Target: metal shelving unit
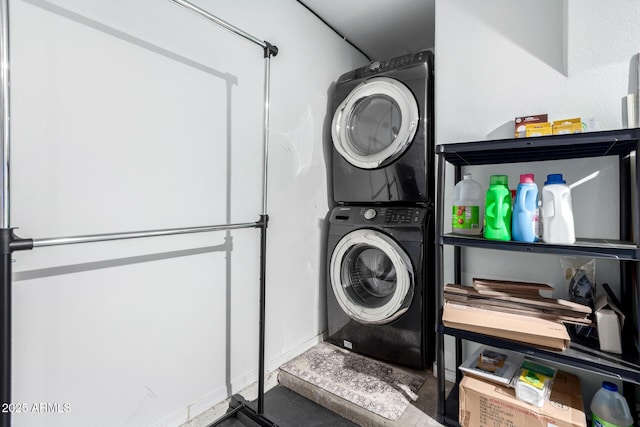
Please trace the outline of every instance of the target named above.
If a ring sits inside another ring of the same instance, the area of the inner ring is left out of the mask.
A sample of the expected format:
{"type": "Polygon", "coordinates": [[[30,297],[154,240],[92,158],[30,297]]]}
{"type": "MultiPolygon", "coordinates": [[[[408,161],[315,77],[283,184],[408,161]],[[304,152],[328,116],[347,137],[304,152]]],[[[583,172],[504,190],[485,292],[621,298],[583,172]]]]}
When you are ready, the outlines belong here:
{"type": "Polygon", "coordinates": [[[638,288],[640,281],[640,268],[636,267],[640,260],[639,197],[640,179],[636,176],[632,184],[632,167],[640,172],[637,155],[632,166],[632,153],[637,153],[640,146],[640,129],[625,129],[589,133],[449,144],[437,145],[438,171],[436,225],[436,306],[437,320],[436,351],[438,386],[438,421],[447,425],[457,425],[458,414],[448,413],[446,408],[457,407],[457,382],[448,402],[445,392],[444,335],[455,336],[456,366],[461,364],[461,341],[465,340],[515,351],[537,359],[546,360],[618,379],[624,382],[624,394],[634,399],[635,385],[640,385],[640,358],[636,345],[639,327],[637,316],[640,299],[638,288]],[[460,268],[461,248],[468,247],[504,251],[613,259],[621,261],[621,301],[628,320],[623,330],[623,354],[619,356],[585,347],[575,343],[563,351],[545,349],[513,341],[443,326],[441,321],[442,315],[444,279],[443,256],[444,246],[453,246],[455,279],[459,284],[461,273],[460,268]],[[555,245],[540,243],[507,242],[487,240],[481,237],[464,236],[444,233],[444,193],[447,163],[454,166],[456,178],[460,179],[463,166],[515,163],[595,157],[617,156],[619,160],[620,186],[620,240],[580,239],[573,245],[555,245]]]}

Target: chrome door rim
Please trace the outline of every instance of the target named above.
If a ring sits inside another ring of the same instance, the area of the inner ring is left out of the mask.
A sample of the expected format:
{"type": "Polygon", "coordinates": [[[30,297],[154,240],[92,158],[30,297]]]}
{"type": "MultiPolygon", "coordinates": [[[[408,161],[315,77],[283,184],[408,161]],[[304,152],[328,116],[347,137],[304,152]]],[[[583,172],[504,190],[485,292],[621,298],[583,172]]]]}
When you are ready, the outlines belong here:
{"type": "Polygon", "coordinates": [[[340,239],[333,251],[330,264],[330,279],[334,296],[343,311],[353,319],[361,323],[370,324],[383,324],[391,322],[406,312],[413,298],[414,290],[414,280],[413,269],[410,258],[402,248],[390,237],[378,231],[370,229],[358,229],[347,234],[340,239]],[[342,263],[349,251],[358,246],[363,245],[381,250],[388,256],[397,272],[397,284],[393,295],[389,301],[380,307],[368,307],[355,303],[345,290],[344,282],[342,278],[342,263]]]}
{"type": "Polygon", "coordinates": [[[332,137],[334,146],[343,158],[354,166],[365,169],[375,169],[383,166],[393,161],[406,150],[411,143],[416,133],[419,122],[419,113],[417,101],[409,89],[402,83],[394,79],[386,77],[374,77],[363,82],[353,89],[350,93],[335,111],[332,123],[332,137]],[[363,155],[354,149],[347,132],[353,109],[361,99],[368,97],[374,95],[385,95],[391,98],[396,102],[401,113],[401,124],[396,138],[384,149],[374,154],[363,155]]]}

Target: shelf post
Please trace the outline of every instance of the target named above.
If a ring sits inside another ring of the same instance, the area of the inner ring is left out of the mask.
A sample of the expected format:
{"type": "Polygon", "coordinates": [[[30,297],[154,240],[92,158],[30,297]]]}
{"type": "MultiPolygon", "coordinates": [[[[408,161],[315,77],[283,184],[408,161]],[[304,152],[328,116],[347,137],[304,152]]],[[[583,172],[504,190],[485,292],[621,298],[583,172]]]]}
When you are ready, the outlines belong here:
{"type": "MultiPolygon", "coordinates": [[[[443,282],[444,278],[443,265],[443,245],[441,241],[441,237],[443,233],[444,196],[442,190],[444,187],[444,176],[445,160],[443,156],[438,156],[437,171],[436,201],[435,216],[435,273],[436,289],[435,302],[436,330],[440,327],[442,316],[443,298],[443,282]]],[[[445,387],[445,366],[444,335],[437,330],[435,334],[436,340],[437,410],[437,420],[441,423],[446,415],[445,400],[446,402],[445,387]]]]}

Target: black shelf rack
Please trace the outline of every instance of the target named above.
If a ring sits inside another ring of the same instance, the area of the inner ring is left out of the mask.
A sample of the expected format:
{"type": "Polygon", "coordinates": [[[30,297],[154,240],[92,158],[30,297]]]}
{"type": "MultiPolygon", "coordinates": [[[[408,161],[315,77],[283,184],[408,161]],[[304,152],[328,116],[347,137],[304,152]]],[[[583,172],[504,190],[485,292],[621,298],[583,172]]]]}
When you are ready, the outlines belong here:
{"type": "Polygon", "coordinates": [[[631,261],[636,261],[640,260],[640,250],[636,245],[631,242],[605,239],[577,239],[575,244],[571,245],[546,244],[541,242],[527,243],[529,242],[501,241],[497,241],[487,240],[481,237],[472,237],[450,234],[445,234],[440,237],[440,243],[450,245],[461,247],[473,247],[500,250],[534,253],[542,253],[569,256],[577,256],[603,258],[631,261]]]}
{"type": "Polygon", "coordinates": [[[466,340],[522,353],[530,357],[547,360],[552,362],[598,373],[602,375],[616,378],[620,380],[640,385],[640,368],[638,356],[627,358],[589,348],[572,342],[570,347],[562,351],[527,345],[518,342],[453,328],[438,325],[439,332],[466,340]]]}
{"type": "Polygon", "coordinates": [[[613,155],[624,156],[636,150],[640,132],[640,128],[562,135],[554,135],[531,138],[520,138],[447,144],[441,144],[436,147],[436,154],[454,166],[498,164],[569,159],[608,156],[613,155]]]}
{"type": "Polygon", "coordinates": [[[640,358],[636,347],[639,325],[631,314],[637,314],[640,303],[640,292],[637,288],[640,283],[640,269],[635,267],[640,259],[638,209],[640,178],[632,175],[632,169],[640,171],[638,158],[631,155],[640,149],[640,129],[624,129],[588,133],[444,144],[437,146],[438,170],[436,225],[436,311],[437,315],[436,338],[438,421],[446,425],[458,425],[457,414],[450,409],[457,407],[457,389],[461,374],[458,370],[455,387],[447,398],[445,391],[444,335],[455,337],[456,367],[461,363],[461,341],[465,340],[518,352],[528,356],[618,379],[624,382],[624,395],[634,400],[635,385],[640,385],[640,358]],[[454,250],[454,281],[461,284],[461,249],[466,247],[503,251],[613,259],[621,262],[621,298],[627,319],[623,333],[623,355],[616,355],[589,348],[573,343],[564,351],[551,350],[491,336],[443,326],[441,321],[442,315],[444,279],[443,254],[444,246],[452,246],[454,250]],[[572,245],[557,245],[538,242],[534,243],[494,241],[476,237],[444,233],[444,193],[447,163],[455,167],[455,181],[460,180],[464,166],[563,160],[617,155],[619,163],[620,187],[620,240],[580,238],[572,245]]]}

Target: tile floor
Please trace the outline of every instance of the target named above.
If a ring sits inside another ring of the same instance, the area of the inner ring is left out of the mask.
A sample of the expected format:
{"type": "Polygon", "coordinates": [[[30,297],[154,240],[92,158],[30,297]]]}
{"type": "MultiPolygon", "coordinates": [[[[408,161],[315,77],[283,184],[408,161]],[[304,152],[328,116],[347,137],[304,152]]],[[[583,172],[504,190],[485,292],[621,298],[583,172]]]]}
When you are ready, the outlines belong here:
{"type": "MultiPolygon", "coordinates": [[[[436,399],[436,391],[437,381],[430,371],[420,371],[425,377],[425,382],[418,392],[418,399],[409,405],[399,420],[392,421],[361,408],[356,405],[283,371],[279,371],[270,374],[267,379],[266,390],[264,397],[264,416],[278,427],[351,427],[355,426],[368,427],[438,427],[443,425],[436,421],[437,404],[436,399]]],[[[183,425],[183,427],[209,427],[223,415],[225,410],[198,417],[183,425]]],[[[216,425],[223,427],[252,426],[257,425],[241,414],[216,425]]],[[[254,396],[243,395],[251,401],[250,406],[255,410],[257,405],[254,396]]],[[[447,393],[452,385],[448,383],[447,393]]]]}
{"type": "MultiPolygon", "coordinates": [[[[321,406],[281,385],[278,385],[265,393],[264,398],[264,416],[271,422],[275,424],[279,427],[357,427],[357,425],[350,421],[321,406]]],[[[225,421],[217,425],[221,427],[252,426],[257,425],[241,415],[225,421]]],[[[250,406],[255,410],[255,401],[250,406]]]]}

